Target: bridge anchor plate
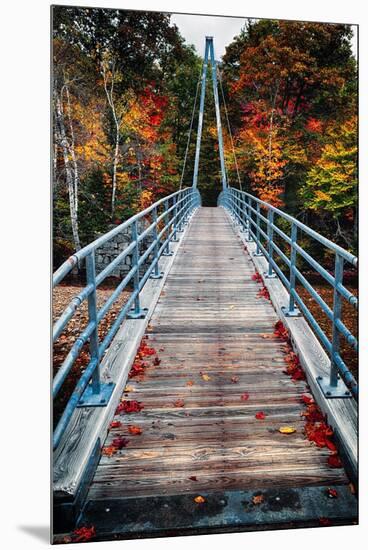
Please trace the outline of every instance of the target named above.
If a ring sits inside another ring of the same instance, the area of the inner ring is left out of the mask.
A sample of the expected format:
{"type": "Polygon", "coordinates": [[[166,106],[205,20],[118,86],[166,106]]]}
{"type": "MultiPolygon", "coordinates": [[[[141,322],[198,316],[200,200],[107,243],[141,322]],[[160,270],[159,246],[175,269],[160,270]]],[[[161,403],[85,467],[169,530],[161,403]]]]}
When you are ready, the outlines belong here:
{"type": "Polygon", "coordinates": [[[330,385],[330,378],[326,377],[318,376],[317,381],[326,399],[337,398],[351,398],[352,395],[348,388],[340,377],[338,380],[337,386],[330,385]]]}
{"type": "Polygon", "coordinates": [[[114,389],[115,385],[112,381],[107,383],[100,383],[100,393],[94,393],[93,389],[91,384],[88,385],[82,395],[77,405],[78,408],[89,407],[103,407],[107,405],[114,389]]]}
{"type": "Polygon", "coordinates": [[[141,319],[145,318],[148,311],[148,308],[144,308],[140,309],[137,313],[133,308],[126,316],[127,319],[141,319]]]}

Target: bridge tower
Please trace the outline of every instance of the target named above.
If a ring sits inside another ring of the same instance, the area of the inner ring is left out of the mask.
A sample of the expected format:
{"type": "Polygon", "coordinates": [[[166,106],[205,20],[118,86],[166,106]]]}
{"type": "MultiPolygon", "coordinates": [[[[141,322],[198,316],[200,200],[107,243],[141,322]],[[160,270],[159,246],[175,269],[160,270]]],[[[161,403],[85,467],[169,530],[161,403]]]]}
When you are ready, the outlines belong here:
{"type": "Polygon", "coordinates": [[[205,50],[201,81],[201,91],[199,109],[199,114],[197,135],[193,181],[192,185],[195,189],[197,186],[199,163],[204,110],[206,87],[206,80],[208,63],[209,59],[211,63],[212,75],[213,91],[215,103],[215,107],[218,139],[222,181],[222,187],[224,191],[227,187],[227,182],[223,146],[223,141],[219,102],[218,86],[217,79],[217,63],[215,59],[214,51],[213,36],[206,36],[205,50]]]}

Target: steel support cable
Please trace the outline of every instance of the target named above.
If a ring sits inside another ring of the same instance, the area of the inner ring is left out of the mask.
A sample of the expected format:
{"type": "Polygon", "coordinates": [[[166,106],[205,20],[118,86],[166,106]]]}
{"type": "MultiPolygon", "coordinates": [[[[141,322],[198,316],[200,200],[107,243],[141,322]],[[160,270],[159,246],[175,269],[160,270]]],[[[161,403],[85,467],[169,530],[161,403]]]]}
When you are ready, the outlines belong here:
{"type": "Polygon", "coordinates": [[[228,114],[225,98],[222,83],[222,78],[220,70],[218,68],[218,74],[221,92],[222,97],[224,105],[225,115],[229,132],[231,143],[234,161],[234,162],[236,169],[238,181],[240,189],[241,190],[243,190],[237,161],[232,133],[230,124],[228,114]]]}
{"type": "Polygon", "coordinates": [[[192,114],[189,131],[184,160],[181,176],[180,180],[180,184],[179,191],[180,189],[181,191],[183,182],[186,164],[188,153],[189,151],[190,139],[194,121],[195,111],[198,95],[199,88],[200,86],[202,69],[203,67],[203,62],[200,71],[196,89],[196,93],[195,98],[192,114]]]}

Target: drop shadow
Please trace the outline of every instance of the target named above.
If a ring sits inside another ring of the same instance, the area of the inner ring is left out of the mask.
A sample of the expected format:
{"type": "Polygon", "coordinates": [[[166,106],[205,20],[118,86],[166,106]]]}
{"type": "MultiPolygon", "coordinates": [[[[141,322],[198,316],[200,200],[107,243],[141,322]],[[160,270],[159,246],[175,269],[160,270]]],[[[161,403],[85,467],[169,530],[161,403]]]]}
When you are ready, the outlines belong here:
{"type": "Polygon", "coordinates": [[[50,544],[50,530],[49,526],[43,525],[45,526],[29,525],[20,525],[17,529],[26,533],[44,543],[48,545],[50,544]]]}

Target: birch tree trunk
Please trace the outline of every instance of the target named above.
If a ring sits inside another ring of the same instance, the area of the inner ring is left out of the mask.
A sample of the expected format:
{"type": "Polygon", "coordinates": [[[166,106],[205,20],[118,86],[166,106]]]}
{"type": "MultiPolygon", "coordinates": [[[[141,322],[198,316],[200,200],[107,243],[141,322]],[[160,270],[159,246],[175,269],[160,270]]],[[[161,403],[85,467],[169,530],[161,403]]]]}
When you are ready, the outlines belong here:
{"type": "Polygon", "coordinates": [[[71,223],[74,245],[77,252],[81,248],[78,227],[78,219],[77,202],[75,193],[75,189],[73,173],[73,169],[70,162],[69,155],[69,145],[66,133],[61,100],[58,95],[55,102],[56,114],[56,122],[58,126],[60,141],[60,145],[63,155],[64,164],[65,168],[66,180],[68,191],[71,223]]]}
{"type": "Polygon", "coordinates": [[[67,101],[67,110],[69,126],[71,139],[68,142],[68,146],[72,160],[73,165],[74,187],[74,201],[76,213],[78,213],[78,204],[79,198],[78,194],[79,188],[79,173],[78,166],[76,158],[75,149],[75,143],[74,130],[71,113],[71,106],[69,88],[66,84],[64,86],[66,91],[67,101]]]}
{"type": "Polygon", "coordinates": [[[114,84],[115,78],[114,73],[114,69],[112,69],[111,74],[111,81],[110,88],[108,81],[109,79],[104,62],[101,63],[101,68],[104,84],[104,88],[107,99],[112,115],[114,121],[115,129],[115,140],[113,156],[113,164],[112,187],[111,212],[111,216],[113,217],[115,209],[115,205],[117,181],[117,169],[119,158],[120,132],[120,126],[121,122],[118,117],[114,100],[114,84]]]}

